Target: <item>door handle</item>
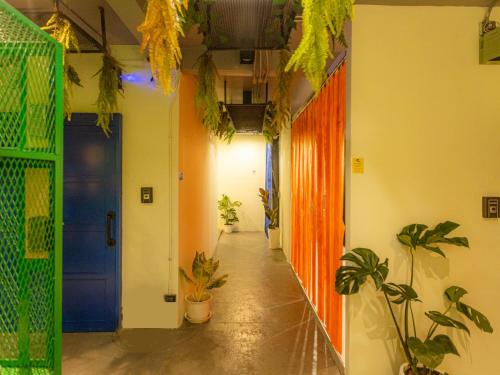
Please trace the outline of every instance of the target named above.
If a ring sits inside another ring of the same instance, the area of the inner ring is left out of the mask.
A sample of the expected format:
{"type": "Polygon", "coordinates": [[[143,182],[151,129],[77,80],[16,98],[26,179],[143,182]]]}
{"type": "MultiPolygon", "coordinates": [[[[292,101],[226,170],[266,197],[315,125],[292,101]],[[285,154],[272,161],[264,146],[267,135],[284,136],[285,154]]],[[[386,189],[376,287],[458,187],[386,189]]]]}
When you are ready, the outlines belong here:
{"type": "Polygon", "coordinates": [[[107,246],[109,247],[113,247],[116,245],[116,241],[113,237],[113,229],[114,225],[113,225],[116,215],[114,211],[109,211],[107,214],[107,226],[106,230],[107,240],[107,246]]]}

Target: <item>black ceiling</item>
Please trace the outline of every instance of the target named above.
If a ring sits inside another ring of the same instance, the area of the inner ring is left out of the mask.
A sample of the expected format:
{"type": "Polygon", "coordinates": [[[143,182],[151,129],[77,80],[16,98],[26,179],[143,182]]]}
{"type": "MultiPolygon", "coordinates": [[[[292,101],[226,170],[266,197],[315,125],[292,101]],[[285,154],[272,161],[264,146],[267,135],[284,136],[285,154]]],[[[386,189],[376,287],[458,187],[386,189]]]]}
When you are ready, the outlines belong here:
{"type": "Polygon", "coordinates": [[[214,50],[235,49],[279,49],[285,47],[288,41],[295,14],[294,0],[218,0],[208,5],[202,5],[202,11],[207,14],[208,30],[203,30],[210,49],[214,50]]]}

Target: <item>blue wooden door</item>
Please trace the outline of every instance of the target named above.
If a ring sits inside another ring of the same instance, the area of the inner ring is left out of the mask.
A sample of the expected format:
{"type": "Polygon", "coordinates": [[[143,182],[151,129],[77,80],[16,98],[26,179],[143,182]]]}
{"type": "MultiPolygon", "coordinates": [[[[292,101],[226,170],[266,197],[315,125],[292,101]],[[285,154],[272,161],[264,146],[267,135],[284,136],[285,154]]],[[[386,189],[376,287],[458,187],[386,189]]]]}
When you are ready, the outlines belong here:
{"type": "Polygon", "coordinates": [[[115,114],[111,123],[112,135],[108,139],[96,124],[96,114],[75,114],[64,129],[64,200],[63,261],[63,331],[68,332],[115,331],[119,325],[120,307],[120,213],[121,191],[121,115],[115,114]]]}

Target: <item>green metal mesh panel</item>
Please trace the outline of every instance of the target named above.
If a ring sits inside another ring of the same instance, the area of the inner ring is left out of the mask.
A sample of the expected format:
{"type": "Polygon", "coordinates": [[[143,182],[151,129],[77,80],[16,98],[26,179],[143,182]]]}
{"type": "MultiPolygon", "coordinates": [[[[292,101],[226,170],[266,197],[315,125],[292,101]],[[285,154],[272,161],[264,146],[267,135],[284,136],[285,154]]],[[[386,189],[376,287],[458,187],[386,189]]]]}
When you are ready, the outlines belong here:
{"type": "Polygon", "coordinates": [[[60,318],[61,186],[61,169],[62,83],[62,57],[61,47],[36,26],[25,19],[22,15],[0,0],[0,374],[60,374],[60,318]]]}

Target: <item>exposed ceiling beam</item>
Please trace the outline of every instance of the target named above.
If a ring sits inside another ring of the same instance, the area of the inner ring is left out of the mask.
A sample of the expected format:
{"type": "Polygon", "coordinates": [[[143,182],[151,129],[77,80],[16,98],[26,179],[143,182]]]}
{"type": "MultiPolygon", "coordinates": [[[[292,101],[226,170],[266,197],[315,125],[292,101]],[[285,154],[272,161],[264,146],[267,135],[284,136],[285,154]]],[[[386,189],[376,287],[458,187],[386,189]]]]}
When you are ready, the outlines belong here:
{"type": "Polygon", "coordinates": [[[140,7],[136,0],[105,0],[109,5],[136,39],[139,44],[142,38],[140,33],[137,31],[137,27],[143,22],[144,18],[144,12],[140,7]]]}

